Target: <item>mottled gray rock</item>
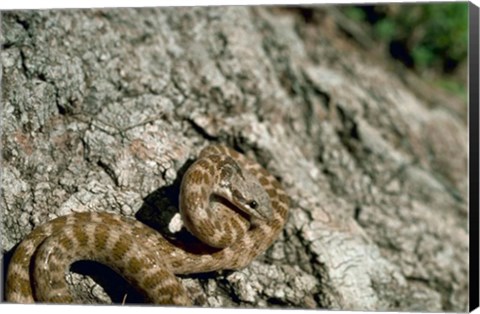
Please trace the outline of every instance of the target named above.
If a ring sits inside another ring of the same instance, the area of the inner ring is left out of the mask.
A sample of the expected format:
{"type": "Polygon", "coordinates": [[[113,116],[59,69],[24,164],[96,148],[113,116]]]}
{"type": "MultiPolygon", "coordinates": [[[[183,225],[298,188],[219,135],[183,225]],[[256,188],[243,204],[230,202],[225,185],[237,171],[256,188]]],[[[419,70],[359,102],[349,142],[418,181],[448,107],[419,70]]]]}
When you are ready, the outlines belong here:
{"type": "MultiPolygon", "coordinates": [[[[280,179],[291,199],[291,213],[283,234],[268,251],[243,270],[181,277],[196,305],[218,307],[287,307],[365,310],[466,311],[468,298],[467,162],[467,131],[465,117],[446,100],[432,103],[408,88],[400,74],[357,50],[331,30],[328,17],[320,8],[307,21],[295,10],[270,7],[215,7],[207,8],[171,8],[2,12],[2,95],[2,251],[8,257],[14,246],[35,227],[53,218],[76,211],[108,211],[144,219],[168,233],[178,232],[182,225],[176,215],[176,190],[186,165],[193,160],[203,146],[215,142],[225,143],[255,158],[280,179]]],[[[67,277],[86,302],[137,302],[126,284],[116,284],[119,279],[94,267],[77,265],[67,277]]]]}

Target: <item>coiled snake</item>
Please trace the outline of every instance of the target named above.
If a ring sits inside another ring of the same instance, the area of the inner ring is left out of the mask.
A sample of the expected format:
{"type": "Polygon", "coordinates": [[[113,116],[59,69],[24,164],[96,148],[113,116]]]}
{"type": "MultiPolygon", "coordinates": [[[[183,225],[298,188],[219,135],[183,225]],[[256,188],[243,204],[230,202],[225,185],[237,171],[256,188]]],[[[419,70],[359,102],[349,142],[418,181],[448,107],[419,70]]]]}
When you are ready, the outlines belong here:
{"type": "Polygon", "coordinates": [[[25,303],[41,302],[56,303],[70,303],[77,302],[70,292],[65,277],[70,265],[77,260],[92,260],[105,264],[120,274],[152,303],[165,304],[190,305],[191,300],[175,274],[187,274],[216,271],[223,269],[237,269],[245,267],[258,255],[269,247],[281,231],[287,218],[289,202],[286,194],[276,179],[258,164],[228,147],[217,145],[206,147],[184,175],[180,190],[180,211],[185,227],[211,249],[186,250],[173,244],[156,231],[136,220],[109,213],[76,213],[57,218],[36,228],[20,243],[11,259],[6,279],[6,298],[8,302],[25,303]]]}

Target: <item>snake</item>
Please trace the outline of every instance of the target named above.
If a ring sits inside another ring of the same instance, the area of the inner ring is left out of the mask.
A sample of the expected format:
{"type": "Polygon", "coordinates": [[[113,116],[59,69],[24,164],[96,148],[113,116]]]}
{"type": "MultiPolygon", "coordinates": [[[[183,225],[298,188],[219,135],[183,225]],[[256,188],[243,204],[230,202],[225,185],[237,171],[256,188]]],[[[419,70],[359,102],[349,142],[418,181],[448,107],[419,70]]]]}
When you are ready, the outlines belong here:
{"type": "Polygon", "coordinates": [[[81,260],[90,260],[106,265],[120,275],[144,297],[147,303],[171,305],[190,306],[193,302],[177,276],[226,270],[236,270],[244,268],[254,259],[272,245],[281,232],[287,220],[289,208],[289,198],[277,179],[257,162],[229,147],[221,144],[212,144],[202,149],[198,157],[188,168],[182,178],[179,193],[179,210],[185,229],[199,240],[192,245],[180,245],[164,236],[159,231],[136,219],[109,212],[76,212],[56,218],[36,228],[23,239],[14,251],[7,271],[5,296],[8,303],[82,303],[71,289],[65,277],[72,264],[81,260]]]}

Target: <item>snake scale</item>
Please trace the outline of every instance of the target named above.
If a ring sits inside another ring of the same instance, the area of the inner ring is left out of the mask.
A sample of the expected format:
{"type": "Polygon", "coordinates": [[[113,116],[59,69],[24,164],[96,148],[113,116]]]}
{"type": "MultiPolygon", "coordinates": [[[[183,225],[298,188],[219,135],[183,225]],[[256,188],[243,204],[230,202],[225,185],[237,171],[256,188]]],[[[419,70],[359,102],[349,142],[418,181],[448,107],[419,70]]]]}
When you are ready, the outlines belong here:
{"type": "Polygon", "coordinates": [[[110,213],[75,213],[57,218],[34,229],[19,245],[13,255],[8,269],[6,283],[6,298],[7,302],[24,303],[42,302],[49,303],[79,303],[69,290],[65,275],[72,263],[79,260],[92,260],[107,265],[122,276],[146,298],[147,302],[159,304],[192,305],[191,300],[176,275],[209,272],[225,269],[233,270],[245,267],[258,255],[267,249],[280,233],[287,219],[289,204],[287,195],[276,179],[257,163],[232,149],[222,145],[211,145],[203,149],[198,158],[187,170],[182,180],[179,197],[180,211],[186,229],[204,243],[205,249],[188,250],[169,241],[158,232],[137,220],[110,213]]]}

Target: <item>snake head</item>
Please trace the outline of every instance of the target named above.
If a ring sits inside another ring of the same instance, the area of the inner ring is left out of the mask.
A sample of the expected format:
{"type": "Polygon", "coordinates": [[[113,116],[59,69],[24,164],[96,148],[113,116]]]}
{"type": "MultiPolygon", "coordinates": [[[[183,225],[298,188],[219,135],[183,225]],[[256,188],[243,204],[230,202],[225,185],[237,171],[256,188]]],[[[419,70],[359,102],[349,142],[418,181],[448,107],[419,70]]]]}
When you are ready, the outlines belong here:
{"type": "Polygon", "coordinates": [[[266,220],[271,220],[273,216],[270,199],[265,189],[254,175],[249,172],[242,169],[232,158],[222,165],[222,173],[220,183],[219,194],[224,197],[238,209],[243,214],[249,217],[252,225],[256,225],[261,223],[266,220]]]}
{"type": "Polygon", "coordinates": [[[241,190],[234,188],[232,195],[233,202],[239,209],[250,217],[250,222],[254,225],[260,224],[263,221],[267,221],[271,220],[273,216],[273,212],[271,206],[270,199],[268,195],[260,184],[261,183],[252,182],[250,181],[245,183],[245,188],[241,190]]]}

